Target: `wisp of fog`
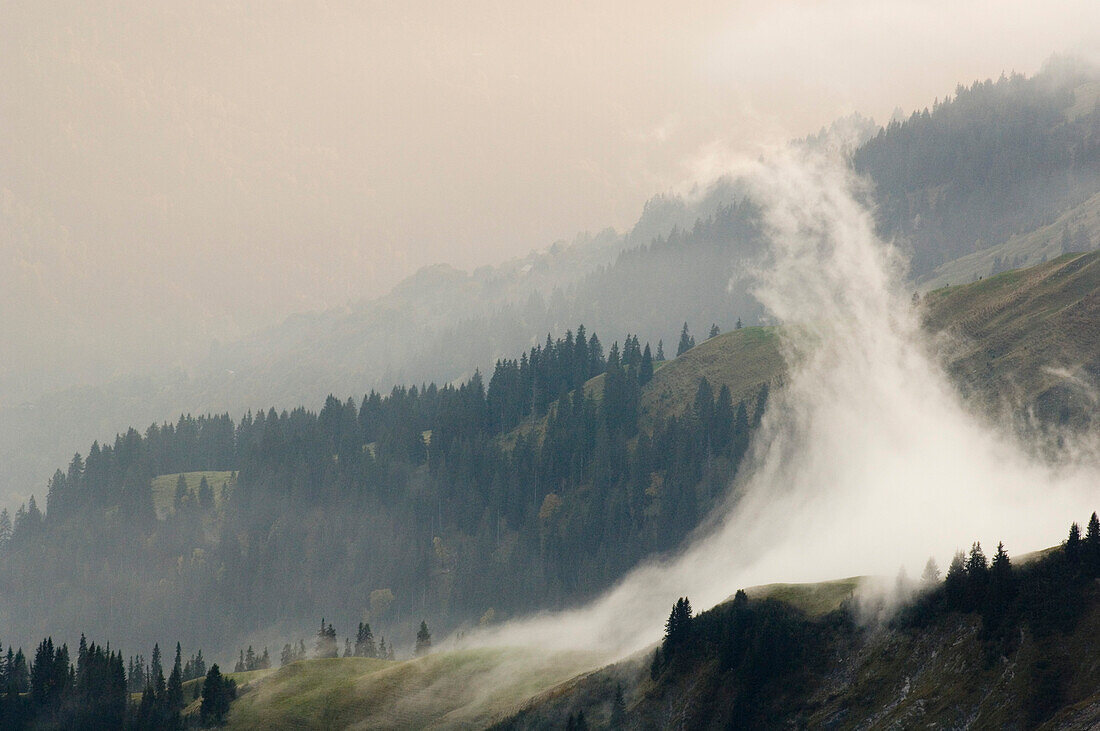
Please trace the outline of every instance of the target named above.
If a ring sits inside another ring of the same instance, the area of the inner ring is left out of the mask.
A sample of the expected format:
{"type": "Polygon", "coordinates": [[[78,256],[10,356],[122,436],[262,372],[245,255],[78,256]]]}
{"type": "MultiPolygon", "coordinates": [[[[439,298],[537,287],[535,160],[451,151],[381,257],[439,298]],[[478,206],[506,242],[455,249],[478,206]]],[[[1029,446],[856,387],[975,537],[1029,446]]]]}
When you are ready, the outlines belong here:
{"type": "Polygon", "coordinates": [[[745,463],[725,503],[677,556],[638,567],[600,598],[581,608],[519,620],[474,640],[494,644],[596,649],[615,657],[640,649],[658,638],[672,603],[687,595],[698,610],[726,600],[738,588],[773,582],[817,581],[856,575],[893,575],[902,566],[916,576],[930,555],[944,567],[955,550],[980,540],[988,551],[1001,540],[1013,555],[1058,543],[1072,520],[1084,521],[1096,507],[1100,474],[1094,458],[1080,451],[1061,454],[1056,465],[1033,458],[1031,450],[971,411],[949,381],[919,323],[919,311],[904,284],[901,258],[892,246],[877,239],[871,214],[862,203],[860,183],[839,159],[791,148],[765,157],[749,177],[753,196],[763,207],[772,245],[769,260],[757,273],[756,294],[778,324],[788,371],[785,382],[773,395],[745,463]]]}

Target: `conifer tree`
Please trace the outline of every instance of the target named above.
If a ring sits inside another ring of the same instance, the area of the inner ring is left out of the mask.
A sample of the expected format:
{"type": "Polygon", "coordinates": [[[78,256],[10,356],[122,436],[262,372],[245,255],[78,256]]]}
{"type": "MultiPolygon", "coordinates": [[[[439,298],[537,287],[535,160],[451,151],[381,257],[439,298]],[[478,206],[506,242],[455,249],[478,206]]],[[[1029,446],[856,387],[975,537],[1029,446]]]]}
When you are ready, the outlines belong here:
{"type": "Polygon", "coordinates": [[[639,385],[644,386],[652,380],[654,371],[653,360],[650,348],[648,341],[643,352],[638,375],[639,385]]]}
{"type": "Polygon", "coordinates": [[[934,557],[929,557],[921,576],[922,583],[926,586],[931,586],[939,583],[940,579],[940,570],[934,557]]]}
{"type": "Polygon", "coordinates": [[[163,671],[159,647],[159,643],[155,643],[150,668],[150,673],[149,680],[152,684],[155,698],[158,700],[163,697],[166,689],[166,683],[163,671]]]}
{"type": "Polygon", "coordinates": [[[426,622],[422,620],[418,631],[416,635],[415,654],[418,656],[425,654],[430,651],[431,645],[431,635],[428,629],[426,622]]]}
{"type": "Polygon", "coordinates": [[[711,328],[708,334],[708,339],[712,339],[721,333],[717,325],[718,324],[712,324],[711,328]]]}
{"type": "Polygon", "coordinates": [[[221,674],[217,664],[213,664],[206,676],[202,691],[202,701],[200,707],[200,718],[203,725],[207,727],[222,725],[229,711],[230,704],[236,694],[236,685],[232,679],[227,679],[221,674]]]}
{"type": "Polygon", "coordinates": [[[173,504],[175,512],[180,512],[183,506],[184,501],[188,494],[188,488],[186,479],[183,473],[180,473],[176,485],[173,504]]]}
{"type": "Polygon", "coordinates": [[[626,706],[621,683],[616,683],[615,691],[612,699],[610,715],[610,727],[613,729],[619,729],[624,727],[626,718],[626,706]]]}
{"type": "Polygon", "coordinates": [[[377,657],[378,651],[375,645],[371,629],[368,623],[360,623],[358,629],[355,647],[355,655],[361,657],[368,657],[372,658],[377,657]]]}
{"type": "Polygon", "coordinates": [[[962,608],[963,601],[965,597],[967,581],[966,558],[962,551],[956,551],[949,566],[945,579],[945,591],[949,606],[956,609],[962,608]]]}
{"type": "Polygon", "coordinates": [[[179,717],[184,705],[182,682],[181,645],[177,642],[174,664],[167,683],[165,704],[168,712],[171,726],[175,727],[179,725],[179,717]]]}
{"type": "Polygon", "coordinates": [[[996,598],[1003,602],[1011,591],[1013,578],[1011,561],[1004,547],[1003,542],[999,542],[997,549],[991,564],[989,573],[991,588],[996,598]]]}
{"type": "Polygon", "coordinates": [[[675,603],[665,626],[665,636],[662,647],[666,656],[670,656],[673,651],[684,644],[690,638],[692,623],[692,612],[689,600],[685,597],[681,597],[675,603]]]}
{"type": "Polygon", "coordinates": [[[1097,513],[1093,512],[1087,525],[1084,543],[1084,553],[1087,566],[1091,576],[1095,577],[1100,574],[1100,519],[1098,519],[1097,513]]]}
{"type": "Polygon", "coordinates": [[[198,502],[200,507],[204,510],[208,510],[214,507],[214,495],[213,490],[209,484],[205,475],[203,475],[200,481],[198,492],[198,502]]]}
{"type": "Polygon", "coordinates": [[[655,360],[658,362],[662,362],[666,360],[666,358],[663,349],[663,340],[659,339],[655,356],[655,360]]]}
{"type": "Polygon", "coordinates": [[[690,335],[687,322],[685,322],[683,326],[677,350],[677,357],[678,357],[692,348],[695,344],[694,338],[690,335]]]}
{"type": "Polygon", "coordinates": [[[1066,558],[1071,564],[1076,564],[1080,561],[1081,553],[1081,533],[1078,525],[1075,521],[1071,526],[1066,542],[1064,544],[1064,550],[1066,558]]]}

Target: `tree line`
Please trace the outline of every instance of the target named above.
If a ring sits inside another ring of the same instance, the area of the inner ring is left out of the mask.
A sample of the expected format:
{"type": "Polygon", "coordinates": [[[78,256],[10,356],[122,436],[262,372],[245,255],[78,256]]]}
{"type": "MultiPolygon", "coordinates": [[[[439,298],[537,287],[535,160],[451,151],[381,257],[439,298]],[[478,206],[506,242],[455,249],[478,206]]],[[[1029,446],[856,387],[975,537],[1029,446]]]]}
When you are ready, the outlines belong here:
{"type": "Polygon", "coordinates": [[[451,627],[485,614],[500,618],[535,608],[552,607],[593,595],[646,555],[671,549],[694,527],[734,474],[767,401],[766,385],[756,397],[734,403],[729,390],[700,381],[690,409],[639,425],[641,395],[660,362],[650,345],[633,334],[605,351],[598,337],[580,328],[497,364],[487,386],[478,372],[459,384],[396,387],[386,396],[371,391],[358,403],[329,396],[321,410],[259,411],[234,422],[226,415],[190,417],[119,435],[111,445],[94,444],[51,478],[45,514],[31,500],[0,545],[0,588],[14,598],[16,622],[49,616],[61,623],[91,622],[95,632],[128,632],[127,643],[152,642],[170,618],[187,643],[223,642],[276,619],[306,622],[320,607],[338,605],[344,613],[412,630],[424,615],[451,627]],[[226,483],[193,490],[176,477],[166,513],[157,517],[151,478],[197,471],[225,471],[226,483]],[[122,630],[114,620],[116,596],[127,596],[129,619],[122,630]],[[42,592],[9,591],[29,574],[42,592]],[[372,605],[376,593],[393,600],[372,605]]]}

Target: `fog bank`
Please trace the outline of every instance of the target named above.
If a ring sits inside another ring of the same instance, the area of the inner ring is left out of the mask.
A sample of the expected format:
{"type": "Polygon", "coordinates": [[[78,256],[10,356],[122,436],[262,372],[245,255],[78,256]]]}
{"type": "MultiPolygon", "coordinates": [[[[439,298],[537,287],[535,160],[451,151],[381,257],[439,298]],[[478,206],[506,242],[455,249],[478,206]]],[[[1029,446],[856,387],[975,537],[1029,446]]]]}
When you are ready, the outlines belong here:
{"type": "Polygon", "coordinates": [[[677,557],[637,568],[605,596],[580,609],[515,622],[481,639],[491,643],[600,648],[613,655],[639,649],[659,637],[670,607],[678,596],[688,596],[698,611],[728,598],[737,588],[773,582],[814,581],[861,574],[894,575],[902,565],[915,577],[930,554],[945,567],[955,549],[979,540],[990,549],[1001,539],[1013,555],[1058,543],[1072,520],[1085,521],[1096,505],[1100,472],[1094,455],[1079,449],[1062,453],[1056,467],[1028,457],[1032,450],[970,413],[944,373],[918,321],[895,250],[875,237],[870,214],[860,202],[860,185],[839,161],[788,149],[770,156],[750,175],[755,195],[765,206],[774,256],[757,275],[756,295],[783,327],[784,353],[792,367],[788,383],[775,392],[730,499],[677,557]]]}

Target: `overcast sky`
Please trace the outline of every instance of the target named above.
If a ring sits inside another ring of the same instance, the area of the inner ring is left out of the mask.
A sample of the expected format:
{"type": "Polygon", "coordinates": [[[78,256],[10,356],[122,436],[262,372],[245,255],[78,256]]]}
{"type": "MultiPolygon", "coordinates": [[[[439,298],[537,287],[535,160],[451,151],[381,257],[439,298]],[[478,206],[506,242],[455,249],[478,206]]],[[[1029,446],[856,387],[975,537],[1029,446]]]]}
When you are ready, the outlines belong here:
{"type": "Polygon", "coordinates": [[[719,175],[731,157],[762,144],[805,134],[855,110],[883,121],[897,108],[924,107],[962,82],[1018,70],[1032,74],[1054,52],[1094,56],[1100,47],[1100,5],[1091,0],[1020,2],[838,0],[830,2],[393,2],[57,2],[0,0],[0,364],[0,396],[63,359],[100,361],[105,371],[120,371],[119,358],[150,362],[213,336],[230,337],[290,314],[378,294],[419,266],[442,260],[465,268],[500,260],[584,231],[631,225],[648,196],[719,175]]]}

